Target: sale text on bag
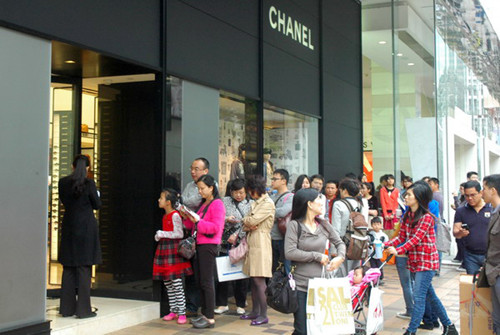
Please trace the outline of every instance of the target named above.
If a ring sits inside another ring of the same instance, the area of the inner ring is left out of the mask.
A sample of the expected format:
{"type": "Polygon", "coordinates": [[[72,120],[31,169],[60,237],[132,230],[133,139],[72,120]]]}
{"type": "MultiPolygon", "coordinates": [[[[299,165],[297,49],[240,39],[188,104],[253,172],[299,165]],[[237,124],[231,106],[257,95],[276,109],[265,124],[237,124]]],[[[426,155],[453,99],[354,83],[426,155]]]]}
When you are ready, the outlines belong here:
{"type": "Polygon", "coordinates": [[[352,322],[353,315],[350,294],[346,294],[343,287],[320,287],[316,289],[309,287],[308,294],[308,305],[314,305],[315,295],[317,295],[315,309],[315,313],[308,313],[306,318],[311,319],[319,317],[323,320],[315,320],[324,325],[346,325],[352,322]]]}

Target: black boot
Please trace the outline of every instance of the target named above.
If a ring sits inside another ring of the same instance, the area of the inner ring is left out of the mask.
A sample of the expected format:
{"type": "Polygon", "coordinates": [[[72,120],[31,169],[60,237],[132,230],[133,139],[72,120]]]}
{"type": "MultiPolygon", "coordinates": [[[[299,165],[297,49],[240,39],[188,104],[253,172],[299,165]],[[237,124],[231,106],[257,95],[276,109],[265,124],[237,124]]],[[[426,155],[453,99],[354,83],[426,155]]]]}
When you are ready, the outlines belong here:
{"type": "Polygon", "coordinates": [[[416,335],[416,333],[415,332],[411,332],[407,330],[406,330],[404,334],[402,335],[416,335]]]}
{"type": "Polygon", "coordinates": [[[458,335],[458,333],[454,325],[455,324],[452,324],[448,326],[444,326],[443,332],[442,335],[458,335]]]}

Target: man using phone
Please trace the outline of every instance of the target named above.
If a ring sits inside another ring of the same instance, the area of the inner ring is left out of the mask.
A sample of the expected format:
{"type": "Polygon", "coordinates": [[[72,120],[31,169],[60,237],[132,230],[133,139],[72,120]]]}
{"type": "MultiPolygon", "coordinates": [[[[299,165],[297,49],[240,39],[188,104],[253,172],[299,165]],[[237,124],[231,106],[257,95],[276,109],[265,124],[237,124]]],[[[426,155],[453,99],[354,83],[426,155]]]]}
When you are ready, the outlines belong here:
{"type": "Polygon", "coordinates": [[[453,233],[457,239],[463,239],[465,247],[464,254],[463,266],[466,270],[467,274],[473,274],[478,271],[484,262],[487,246],[488,225],[491,215],[492,208],[490,204],[486,204],[482,197],[481,185],[476,181],[471,180],[464,184],[464,194],[467,204],[464,206],[457,208],[455,215],[453,233]]]}

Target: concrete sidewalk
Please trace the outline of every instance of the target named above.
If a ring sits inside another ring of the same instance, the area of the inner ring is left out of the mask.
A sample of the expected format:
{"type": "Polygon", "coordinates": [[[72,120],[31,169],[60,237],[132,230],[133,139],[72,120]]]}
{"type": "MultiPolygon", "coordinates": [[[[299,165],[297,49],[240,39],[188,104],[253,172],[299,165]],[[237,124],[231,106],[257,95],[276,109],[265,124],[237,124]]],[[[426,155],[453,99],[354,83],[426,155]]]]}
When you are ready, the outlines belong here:
{"type": "MultiPolygon", "coordinates": [[[[216,328],[196,330],[189,325],[178,325],[174,322],[165,322],[159,319],[111,333],[115,335],[135,335],[139,334],[156,335],[168,335],[173,334],[177,335],[189,333],[231,335],[286,334],[290,334],[293,330],[293,315],[280,314],[269,307],[268,311],[270,323],[259,327],[251,326],[249,321],[240,320],[235,312],[235,303],[230,303],[230,313],[220,316],[216,316],[216,328]]],[[[382,335],[402,335],[409,321],[397,318],[396,313],[404,310],[404,301],[395,266],[385,266],[385,285],[381,287],[385,292],[383,296],[385,321],[384,330],[378,333],[382,335]]],[[[433,284],[436,291],[446,309],[451,320],[459,329],[459,280],[460,272],[455,271],[456,266],[443,266],[440,277],[435,277],[433,284]]],[[[433,335],[442,334],[442,329],[436,329],[432,331],[418,330],[420,335],[433,335]]]]}

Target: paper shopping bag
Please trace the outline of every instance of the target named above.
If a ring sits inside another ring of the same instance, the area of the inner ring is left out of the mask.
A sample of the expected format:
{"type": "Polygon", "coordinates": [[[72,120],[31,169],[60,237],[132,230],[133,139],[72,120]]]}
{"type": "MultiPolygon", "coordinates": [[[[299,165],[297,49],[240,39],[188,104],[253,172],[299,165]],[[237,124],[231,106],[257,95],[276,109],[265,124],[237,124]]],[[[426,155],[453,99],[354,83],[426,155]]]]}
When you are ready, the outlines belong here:
{"type": "Polygon", "coordinates": [[[367,319],[366,330],[366,334],[373,334],[379,331],[383,330],[383,326],[384,320],[383,310],[382,295],[384,292],[377,287],[372,287],[370,292],[369,305],[367,319]]]}
{"type": "Polygon", "coordinates": [[[249,278],[250,277],[242,272],[243,267],[244,259],[233,265],[230,261],[229,256],[224,256],[220,257],[216,257],[216,263],[218,279],[219,282],[222,282],[234,280],[249,278]]]}
{"type": "Polygon", "coordinates": [[[309,335],[340,334],[351,334],[355,333],[354,317],[353,316],[349,282],[348,278],[334,278],[330,279],[322,278],[309,279],[308,289],[308,293],[306,309],[307,329],[309,335]]]}

